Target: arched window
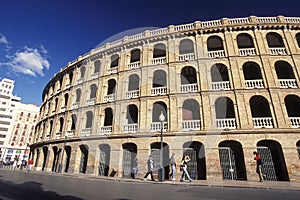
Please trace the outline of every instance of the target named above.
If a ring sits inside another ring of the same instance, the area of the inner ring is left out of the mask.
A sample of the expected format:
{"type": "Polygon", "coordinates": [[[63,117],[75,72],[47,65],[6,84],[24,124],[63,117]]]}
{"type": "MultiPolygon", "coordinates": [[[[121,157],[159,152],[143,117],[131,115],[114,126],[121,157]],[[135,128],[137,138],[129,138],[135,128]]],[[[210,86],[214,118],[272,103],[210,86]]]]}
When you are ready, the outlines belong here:
{"type": "Polygon", "coordinates": [[[162,122],[159,119],[160,114],[162,113],[164,115],[165,119],[164,121],[167,121],[167,107],[165,103],[163,102],[155,102],[153,106],[152,117],[152,122],[162,122]]]}
{"type": "Polygon", "coordinates": [[[56,110],[58,105],[58,98],[56,98],[55,101],[55,105],[54,110],[56,110]]]}
{"type": "Polygon", "coordinates": [[[118,67],[119,63],[119,55],[117,54],[115,54],[111,56],[111,63],[110,68],[118,67]]]}
{"type": "Polygon", "coordinates": [[[228,71],[226,66],[223,64],[216,64],[212,66],[211,70],[212,82],[216,82],[229,81],[228,71]]]}
{"type": "Polygon", "coordinates": [[[69,82],[72,86],[73,75],[73,72],[71,71],[69,74],[69,82]]]}
{"type": "Polygon", "coordinates": [[[180,41],[179,49],[179,53],[180,55],[194,53],[194,45],[192,40],[188,39],[185,39],[180,41]]]}
{"type": "Polygon", "coordinates": [[[224,50],[222,38],[221,40],[221,37],[217,36],[210,36],[207,41],[207,45],[208,51],[215,51],[224,50]]]}
{"type": "Polygon", "coordinates": [[[200,108],[199,104],[196,100],[192,99],[186,99],[183,104],[182,109],[182,120],[200,120],[200,108]]]}
{"type": "Polygon", "coordinates": [[[76,103],[79,103],[81,98],[81,89],[76,89],[76,103]]]}
{"type": "Polygon", "coordinates": [[[262,81],[262,76],[260,68],[258,64],[254,62],[245,62],[243,65],[243,71],[245,82],[246,80],[245,84],[247,88],[264,88],[263,79],[262,81]]]}
{"type": "Polygon", "coordinates": [[[162,43],[158,43],[160,44],[156,44],[154,47],[153,56],[153,58],[166,57],[166,46],[162,43]]]}
{"type": "Polygon", "coordinates": [[[153,79],[153,83],[152,86],[155,87],[165,87],[166,85],[166,72],[163,70],[156,70],[154,73],[153,79]]]}
{"type": "Polygon", "coordinates": [[[283,40],[280,34],[272,32],[270,34],[269,32],[266,36],[269,49],[270,48],[283,48],[285,47],[284,44],[283,40]]]}
{"type": "Polygon", "coordinates": [[[195,68],[190,66],[185,66],[187,67],[182,68],[181,73],[181,85],[188,84],[192,84],[197,83],[197,77],[195,68]]]}
{"type": "Polygon", "coordinates": [[[113,120],[113,110],[110,108],[106,108],[105,111],[104,126],[112,126],[113,120]]]}
{"type": "Polygon", "coordinates": [[[75,130],[76,129],[77,117],[75,114],[72,114],[71,117],[71,122],[72,120],[71,125],[71,130],[75,130]]]}
{"type": "Polygon", "coordinates": [[[273,128],[273,122],[270,108],[268,100],[264,97],[259,95],[254,95],[256,96],[251,97],[250,102],[251,113],[252,115],[254,128],[273,128]]]}
{"type": "Polygon", "coordinates": [[[140,90],[139,89],[139,76],[135,74],[133,74],[129,76],[129,78],[128,91],[140,90]]]}
{"type": "Polygon", "coordinates": [[[248,34],[246,33],[242,33],[237,36],[237,41],[238,47],[239,49],[246,48],[254,48],[254,45],[252,37],[248,34]]]}
{"type": "MultiPolygon", "coordinates": [[[[300,118],[300,98],[298,96],[294,95],[287,95],[285,98],[285,105],[287,110],[288,116],[288,117],[293,118],[300,118]]],[[[292,126],[300,125],[298,120],[295,119],[290,122],[292,122],[292,126]]]]}
{"type": "Polygon", "coordinates": [[[296,39],[298,46],[299,49],[300,47],[300,33],[297,33],[296,35],[296,39]]]}
{"type": "Polygon", "coordinates": [[[86,69],[85,66],[81,66],[80,71],[81,75],[80,78],[84,78],[86,69]]]}
{"type": "Polygon", "coordinates": [[[110,79],[108,82],[108,86],[107,95],[114,94],[115,92],[116,83],[115,79],[110,79]]]}
{"type": "Polygon", "coordinates": [[[127,114],[126,119],[127,123],[125,124],[134,124],[138,123],[138,109],[136,105],[128,105],[127,108],[127,114]]]}
{"type": "Polygon", "coordinates": [[[235,115],[233,102],[230,98],[226,97],[219,97],[215,102],[215,106],[216,118],[218,119],[235,118],[235,115]]]}
{"type": "Polygon", "coordinates": [[[130,63],[136,62],[140,61],[140,49],[133,49],[131,52],[130,63]]]}
{"type": "Polygon", "coordinates": [[[89,112],[86,112],[86,123],[85,128],[92,128],[93,118],[93,113],[91,111],[87,111],[89,112]]]}
{"type": "Polygon", "coordinates": [[[281,88],[289,88],[287,87],[293,88],[297,88],[297,85],[294,73],[291,65],[288,63],[284,61],[277,61],[275,64],[275,68],[276,72],[279,82],[281,88]]]}
{"type": "Polygon", "coordinates": [[[64,120],[64,119],[62,116],[59,120],[60,124],[59,129],[60,134],[63,130],[64,120]]]}
{"type": "Polygon", "coordinates": [[[94,63],[94,73],[96,73],[100,72],[100,68],[101,64],[100,60],[96,60],[94,63]]]}
{"type": "Polygon", "coordinates": [[[90,87],[90,99],[92,99],[96,98],[97,90],[97,85],[96,84],[92,84],[90,87]]]}

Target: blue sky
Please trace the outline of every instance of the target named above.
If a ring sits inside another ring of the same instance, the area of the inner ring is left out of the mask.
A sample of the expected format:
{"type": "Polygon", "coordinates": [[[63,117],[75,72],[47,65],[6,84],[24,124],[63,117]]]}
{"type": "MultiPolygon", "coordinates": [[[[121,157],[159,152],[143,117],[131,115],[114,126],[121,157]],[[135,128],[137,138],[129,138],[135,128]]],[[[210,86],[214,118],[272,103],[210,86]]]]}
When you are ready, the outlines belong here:
{"type": "Polygon", "coordinates": [[[179,24],[216,19],[236,17],[246,17],[251,15],[262,16],[300,16],[300,3],[296,0],[288,0],[279,2],[267,0],[237,1],[214,0],[210,1],[193,0],[177,1],[150,0],[145,1],[139,0],[69,0],[0,0],[0,79],[7,78],[15,80],[14,94],[21,97],[23,103],[33,103],[41,106],[41,98],[44,87],[57,71],[71,61],[95,47],[108,38],[121,32],[140,27],[165,27],[172,24],[179,24]]]}

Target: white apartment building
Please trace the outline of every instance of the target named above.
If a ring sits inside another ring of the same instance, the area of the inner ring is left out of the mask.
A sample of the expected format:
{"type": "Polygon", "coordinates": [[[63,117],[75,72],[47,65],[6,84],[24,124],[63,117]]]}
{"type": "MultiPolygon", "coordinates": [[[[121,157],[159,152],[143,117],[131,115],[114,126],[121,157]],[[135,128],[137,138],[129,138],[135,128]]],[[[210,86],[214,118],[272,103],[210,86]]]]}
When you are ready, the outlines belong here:
{"type": "Polygon", "coordinates": [[[28,144],[32,143],[32,140],[34,129],[38,115],[39,109],[36,105],[30,104],[24,104],[20,102],[21,98],[12,94],[14,87],[14,80],[3,78],[0,83],[0,159],[11,160],[17,157],[28,160],[28,144]]]}

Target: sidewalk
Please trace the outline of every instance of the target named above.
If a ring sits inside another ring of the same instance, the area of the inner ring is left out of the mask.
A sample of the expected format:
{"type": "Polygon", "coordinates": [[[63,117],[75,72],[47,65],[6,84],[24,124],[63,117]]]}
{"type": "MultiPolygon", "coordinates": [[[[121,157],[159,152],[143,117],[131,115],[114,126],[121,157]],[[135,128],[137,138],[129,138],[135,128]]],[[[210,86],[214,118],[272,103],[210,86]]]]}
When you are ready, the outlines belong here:
{"type": "Polygon", "coordinates": [[[193,182],[189,183],[188,181],[182,182],[178,180],[174,181],[168,181],[168,180],[163,182],[155,181],[145,181],[141,178],[135,179],[124,178],[118,177],[111,177],[99,176],[83,174],[76,173],[72,174],[64,173],[44,172],[38,171],[33,171],[29,173],[41,173],[51,175],[64,176],[71,177],[84,178],[104,180],[121,182],[125,182],[153,184],[159,184],[182,185],[199,186],[216,187],[222,187],[243,188],[264,189],[268,189],[295,190],[300,190],[300,182],[287,182],[266,181],[262,182],[256,181],[258,182],[252,181],[237,181],[225,180],[221,181],[205,180],[194,180],[193,182]]]}

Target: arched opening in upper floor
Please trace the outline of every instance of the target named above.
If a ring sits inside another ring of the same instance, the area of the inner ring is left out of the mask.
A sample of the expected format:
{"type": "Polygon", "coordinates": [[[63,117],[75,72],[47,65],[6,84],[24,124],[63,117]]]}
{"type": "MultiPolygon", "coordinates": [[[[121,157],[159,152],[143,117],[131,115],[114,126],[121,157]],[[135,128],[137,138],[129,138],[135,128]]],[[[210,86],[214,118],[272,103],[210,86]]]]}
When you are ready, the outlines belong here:
{"type": "Polygon", "coordinates": [[[139,90],[139,76],[137,74],[133,74],[129,76],[129,78],[128,91],[132,91],[139,90]]]}
{"type": "Polygon", "coordinates": [[[90,87],[90,99],[92,99],[96,98],[97,92],[98,87],[97,86],[96,84],[92,84],[90,87]]]}
{"type": "Polygon", "coordinates": [[[120,58],[118,54],[115,54],[111,56],[111,61],[110,68],[118,67],[119,63],[119,60],[120,58]]]}
{"type": "Polygon", "coordinates": [[[287,88],[287,87],[296,88],[297,86],[296,80],[295,77],[292,66],[287,62],[285,61],[277,61],[275,64],[275,68],[276,72],[280,87],[287,88]]]}
{"type": "Polygon", "coordinates": [[[264,85],[262,76],[260,68],[258,64],[254,62],[248,61],[250,62],[245,62],[243,65],[243,71],[245,82],[246,87],[249,88],[264,88],[264,85]]]}
{"type": "Polygon", "coordinates": [[[295,95],[287,95],[284,100],[287,112],[290,122],[292,128],[299,128],[300,126],[300,100],[299,96],[295,95]]]}
{"type": "Polygon", "coordinates": [[[192,40],[188,39],[184,39],[180,41],[179,48],[179,55],[189,54],[194,53],[194,45],[192,40]]]}
{"type": "Polygon", "coordinates": [[[297,33],[296,35],[296,39],[298,46],[299,49],[300,47],[300,33],[297,33]]]}
{"type": "Polygon", "coordinates": [[[284,48],[285,46],[281,35],[277,33],[273,32],[268,33],[266,36],[269,49],[270,48],[284,48]]]}
{"type": "Polygon", "coordinates": [[[159,44],[155,44],[154,47],[153,54],[153,58],[157,58],[166,57],[166,45],[162,43],[157,43],[159,44]]]}
{"type": "Polygon", "coordinates": [[[250,98],[250,102],[251,113],[253,121],[254,128],[273,128],[273,121],[269,104],[268,100],[264,97],[259,95],[255,95],[250,98]]]}
{"type": "Polygon", "coordinates": [[[210,36],[207,40],[207,50],[210,51],[217,51],[224,50],[223,42],[221,37],[217,36],[210,36]]]}
{"type": "Polygon", "coordinates": [[[92,128],[93,120],[93,112],[91,111],[87,111],[86,114],[86,119],[85,128],[90,129],[88,128],[92,128]]]}
{"type": "Polygon", "coordinates": [[[85,74],[86,68],[85,66],[81,66],[80,69],[80,78],[84,78],[85,74]]]}
{"type": "Polygon", "coordinates": [[[79,103],[81,98],[81,89],[76,89],[76,103],[79,103]]]}
{"type": "Polygon", "coordinates": [[[132,104],[130,105],[128,105],[127,108],[126,122],[128,122],[125,124],[137,124],[138,122],[138,109],[136,105],[132,104]]]}
{"type": "Polygon", "coordinates": [[[196,100],[192,99],[187,99],[183,102],[182,111],[182,129],[186,131],[193,130],[200,130],[201,126],[200,117],[200,108],[199,104],[196,100]]]}
{"type": "Polygon", "coordinates": [[[130,63],[132,63],[140,61],[141,53],[140,49],[133,49],[131,52],[130,59],[130,63]]]}
{"type": "Polygon", "coordinates": [[[99,73],[100,72],[101,62],[100,60],[96,60],[94,63],[94,73],[99,73]]]}
{"type": "Polygon", "coordinates": [[[116,80],[115,79],[111,79],[109,80],[108,81],[108,86],[107,95],[114,94],[115,92],[116,84],[116,80]]]}
{"type": "Polygon", "coordinates": [[[254,48],[254,45],[252,36],[246,33],[242,33],[237,36],[237,41],[238,47],[239,49],[250,48],[254,48]]]}
{"type": "Polygon", "coordinates": [[[163,70],[156,70],[154,73],[153,77],[153,81],[152,85],[153,89],[155,87],[166,87],[166,72],[163,70]]]}
{"type": "Polygon", "coordinates": [[[112,126],[113,122],[113,112],[112,108],[106,108],[105,110],[104,125],[105,126],[112,126]]]}

